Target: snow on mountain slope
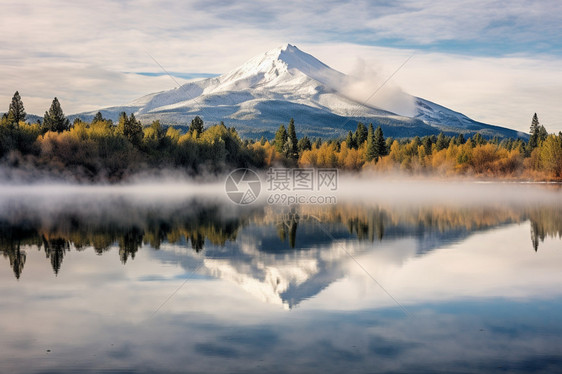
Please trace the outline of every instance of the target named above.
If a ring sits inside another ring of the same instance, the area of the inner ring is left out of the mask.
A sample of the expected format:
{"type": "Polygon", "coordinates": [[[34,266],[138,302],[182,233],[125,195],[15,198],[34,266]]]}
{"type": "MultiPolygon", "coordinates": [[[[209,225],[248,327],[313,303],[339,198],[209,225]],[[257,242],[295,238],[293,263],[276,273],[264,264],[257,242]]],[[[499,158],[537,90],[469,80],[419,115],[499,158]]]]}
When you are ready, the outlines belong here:
{"type": "MultiPolygon", "coordinates": [[[[343,74],[332,69],[312,56],[299,50],[298,48],[289,44],[280,47],[253,58],[238,68],[220,77],[221,85],[223,89],[230,89],[232,83],[243,81],[254,83],[250,87],[275,87],[284,86],[294,88],[306,83],[307,77],[311,78],[325,85],[327,85],[336,80],[340,80],[344,78],[343,74]]],[[[234,87],[239,88],[236,84],[234,87]]]]}
{"type": "MultiPolygon", "coordinates": [[[[527,135],[512,130],[479,123],[461,114],[426,100],[409,96],[416,104],[416,115],[412,117],[401,116],[386,110],[351,99],[341,92],[346,80],[346,76],[292,45],[286,44],[249,60],[239,67],[221,76],[189,82],[177,88],[144,96],[125,106],[103,109],[102,115],[115,119],[121,111],[134,112],[139,119],[146,122],[156,119],[176,125],[185,125],[197,114],[208,123],[223,121],[236,127],[241,134],[250,136],[263,135],[271,137],[280,123],[287,123],[293,116],[301,132],[315,136],[339,136],[356,127],[357,121],[381,125],[386,135],[397,137],[437,134],[441,131],[451,134],[461,132],[469,135],[479,131],[485,136],[523,137],[527,135]]],[[[88,117],[92,112],[80,117],[88,117]]]]}
{"type": "Polygon", "coordinates": [[[489,125],[475,121],[464,115],[427,100],[420,98],[416,98],[417,118],[445,132],[458,132],[471,133],[478,132],[485,136],[491,137],[495,136],[499,136],[514,137],[528,138],[527,134],[502,127],[489,125]]]}
{"type": "MultiPolygon", "coordinates": [[[[345,76],[295,47],[288,44],[253,58],[238,68],[218,77],[188,83],[176,89],[156,94],[130,104],[141,108],[137,115],[186,108],[196,108],[200,106],[240,105],[251,100],[255,104],[261,101],[276,100],[285,100],[319,109],[327,110],[342,116],[355,115],[373,115],[390,113],[360,104],[340,95],[334,87],[334,83],[343,81],[345,76]]],[[[245,105],[247,112],[251,105],[245,105]]],[[[254,109],[249,112],[258,113],[254,109]]],[[[232,118],[237,118],[234,112],[232,118]]]]}

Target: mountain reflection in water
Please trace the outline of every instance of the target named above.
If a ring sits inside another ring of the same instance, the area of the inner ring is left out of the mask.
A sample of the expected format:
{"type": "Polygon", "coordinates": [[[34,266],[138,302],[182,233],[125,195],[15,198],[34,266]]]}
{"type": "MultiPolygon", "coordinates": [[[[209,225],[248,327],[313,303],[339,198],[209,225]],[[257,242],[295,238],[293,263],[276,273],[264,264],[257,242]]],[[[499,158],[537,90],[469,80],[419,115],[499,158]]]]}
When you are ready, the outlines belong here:
{"type": "Polygon", "coordinates": [[[151,195],[107,192],[80,187],[76,193],[46,193],[29,188],[18,195],[0,194],[0,313],[0,372],[27,373],[123,372],[140,373],[222,373],[463,372],[560,372],[562,336],[562,251],[562,200],[559,192],[533,186],[515,194],[511,185],[484,189],[468,184],[462,194],[452,185],[447,192],[401,186],[369,186],[369,193],[338,201],[338,205],[281,207],[256,204],[242,208],[221,200],[215,193],[205,196],[179,196],[156,192],[151,195]],[[414,196],[423,189],[424,199],[414,196]]]}
{"type": "Polygon", "coordinates": [[[403,207],[376,203],[370,204],[344,203],[332,206],[298,206],[283,209],[269,206],[256,206],[243,209],[215,202],[190,199],[171,203],[144,203],[119,196],[114,196],[101,200],[82,199],[66,202],[11,201],[0,216],[0,251],[11,267],[17,279],[24,273],[27,251],[43,251],[56,276],[62,270],[65,256],[71,251],[95,251],[99,256],[109,251],[118,251],[120,260],[124,265],[133,260],[144,244],[156,251],[164,245],[170,245],[199,253],[204,265],[199,271],[211,276],[235,281],[244,284],[265,301],[283,304],[291,307],[319,292],[345,273],[337,265],[350,254],[337,247],[347,242],[359,242],[350,251],[367,251],[395,240],[410,238],[415,240],[415,249],[410,255],[421,256],[448,243],[459,242],[474,233],[508,224],[530,221],[529,250],[538,251],[541,243],[547,236],[562,237],[562,211],[558,205],[540,206],[473,205],[469,206],[426,205],[403,207]]]}

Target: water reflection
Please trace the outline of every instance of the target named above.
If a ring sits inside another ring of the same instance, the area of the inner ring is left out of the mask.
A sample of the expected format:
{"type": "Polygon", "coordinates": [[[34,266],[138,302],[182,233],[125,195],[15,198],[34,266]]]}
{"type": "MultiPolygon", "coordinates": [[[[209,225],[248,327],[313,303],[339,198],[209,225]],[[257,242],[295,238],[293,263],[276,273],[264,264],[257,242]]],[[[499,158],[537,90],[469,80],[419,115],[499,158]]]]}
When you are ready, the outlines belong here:
{"type": "Polygon", "coordinates": [[[213,199],[187,198],[168,200],[113,195],[80,197],[0,199],[0,249],[5,259],[0,262],[0,312],[0,371],[20,373],[35,372],[241,372],[250,373],[273,372],[557,372],[562,364],[561,273],[562,202],[555,199],[548,204],[525,203],[397,204],[371,198],[359,203],[343,201],[336,206],[304,206],[285,208],[258,205],[240,209],[213,199]],[[410,318],[350,259],[351,255],[407,309],[410,318]]]}
{"type": "Polygon", "coordinates": [[[396,207],[379,204],[341,204],[334,206],[300,206],[284,209],[260,206],[232,211],[232,207],[210,202],[200,202],[190,199],[170,205],[148,205],[118,197],[95,202],[96,208],[93,212],[89,201],[71,205],[53,205],[34,207],[25,202],[11,203],[0,216],[0,250],[11,266],[16,278],[20,278],[24,269],[27,251],[33,248],[44,252],[56,275],[60,272],[65,255],[71,250],[80,251],[91,249],[100,255],[114,247],[118,248],[120,261],[124,264],[133,259],[140,248],[145,244],[158,251],[163,243],[189,247],[197,253],[212,245],[211,256],[216,247],[224,247],[227,242],[235,242],[242,229],[261,239],[255,244],[257,253],[279,253],[290,250],[294,253],[341,240],[353,240],[371,242],[381,242],[409,237],[416,238],[418,255],[432,250],[444,244],[461,240],[472,233],[512,223],[530,222],[530,248],[536,252],[545,237],[562,237],[562,211],[558,205],[540,206],[442,206],[396,207]],[[276,232],[276,236],[270,235],[273,226],[276,232]]]}

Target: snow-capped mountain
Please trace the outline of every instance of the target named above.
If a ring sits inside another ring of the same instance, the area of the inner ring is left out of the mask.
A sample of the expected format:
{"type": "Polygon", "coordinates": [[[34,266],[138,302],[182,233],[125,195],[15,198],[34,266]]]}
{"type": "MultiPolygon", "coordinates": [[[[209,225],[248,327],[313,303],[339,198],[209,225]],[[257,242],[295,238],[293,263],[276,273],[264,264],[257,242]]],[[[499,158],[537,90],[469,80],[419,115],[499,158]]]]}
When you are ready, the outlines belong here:
{"type": "MultiPolygon", "coordinates": [[[[265,136],[271,138],[280,124],[288,122],[292,116],[301,134],[326,137],[340,136],[355,128],[358,121],[382,126],[385,135],[396,137],[437,134],[441,131],[451,134],[461,132],[468,135],[478,132],[485,136],[516,137],[525,137],[525,134],[510,129],[479,123],[461,114],[423,99],[404,94],[412,103],[414,114],[410,116],[400,115],[389,110],[354,99],[343,90],[343,86],[349,81],[349,77],[329,67],[311,55],[290,44],[286,44],[249,60],[241,66],[221,76],[193,81],[171,90],[146,95],[125,106],[108,108],[100,111],[105,117],[116,119],[121,111],[133,113],[142,121],[147,123],[155,119],[167,124],[187,125],[195,115],[199,115],[207,124],[223,121],[230,126],[235,126],[242,135],[253,137],[265,136]]],[[[86,119],[96,112],[79,115],[86,119]]]]}

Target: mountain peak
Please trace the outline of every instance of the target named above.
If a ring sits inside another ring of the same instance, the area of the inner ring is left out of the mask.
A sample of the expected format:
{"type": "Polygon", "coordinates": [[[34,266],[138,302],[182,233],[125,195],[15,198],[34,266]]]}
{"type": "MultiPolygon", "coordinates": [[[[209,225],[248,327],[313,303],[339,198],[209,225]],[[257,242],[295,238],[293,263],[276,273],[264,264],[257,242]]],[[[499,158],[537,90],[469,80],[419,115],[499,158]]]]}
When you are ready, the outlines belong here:
{"type": "Polygon", "coordinates": [[[278,61],[285,64],[289,69],[294,68],[299,69],[303,65],[312,64],[323,68],[328,67],[311,55],[302,51],[295,46],[285,42],[284,44],[252,58],[241,66],[256,65],[270,64],[278,61]]]}
{"type": "Polygon", "coordinates": [[[333,69],[291,43],[284,43],[247,61],[237,68],[221,76],[189,82],[178,88],[146,96],[125,107],[109,108],[102,113],[117,118],[120,112],[133,111],[142,121],[163,120],[172,123],[187,123],[196,115],[202,116],[207,123],[225,120],[235,125],[240,132],[254,137],[272,137],[280,123],[285,123],[291,117],[295,118],[303,132],[310,136],[330,137],[345,136],[349,130],[355,130],[356,122],[380,124],[386,136],[401,137],[432,135],[442,132],[449,135],[459,132],[469,136],[477,132],[488,137],[498,136],[515,138],[526,136],[512,130],[479,123],[461,114],[423,99],[400,93],[383,98],[379,106],[364,104],[364,98],[358,96],[360,90],[350,86],[357,81],[333,69]],[[412,106],[412,114],[401,115],[389,105],[396,107],[404,105],[412,106]],[[348,92],[356,93],[355,97],[347,96],[348,92]]]}
{"type": "Polygon", "coordinates": [[[311,55],[301,50],[297,47],[288,43],[286,43],[281,46],[266,53],[266,55],[273,57],[275,56],[276,59],[285,63],[289,69],[298,69],[305,73],[309,72],[312,70],[319,70],[330,69],[329,67],[311,55]]]}
{"type": "Polygon", "coordinates": [[[292,50],[297,50],[299,49],[295,46],[288,43],[284,43],[284,44],[277,48],[278,49],[281,51],[292,50]]]}
{"type": "Polygon", "coordinates": [[[288,79],[291,80],[300,73],[323,83],[326,78],[330,77],[333,78],[338,77],[342,74],[337,72],[314,57],[291,44],[286,43],[282,45],[252,58],[236,69],[231,71],[220,78],[222,84],[228,83],[228,88],[239,88],[243,80],[251,86],[273,82],[279,83],[288,79]]]}

